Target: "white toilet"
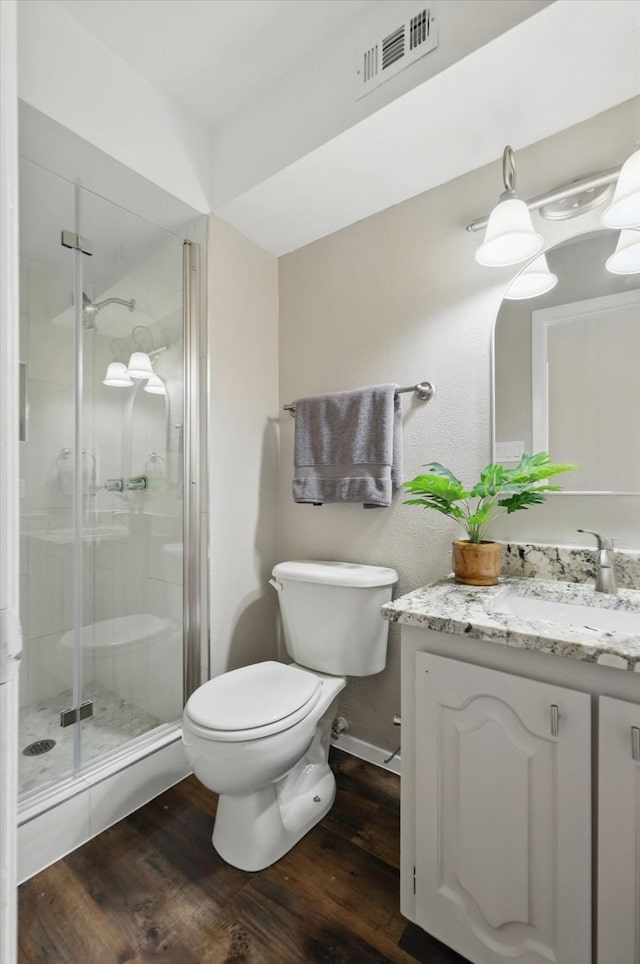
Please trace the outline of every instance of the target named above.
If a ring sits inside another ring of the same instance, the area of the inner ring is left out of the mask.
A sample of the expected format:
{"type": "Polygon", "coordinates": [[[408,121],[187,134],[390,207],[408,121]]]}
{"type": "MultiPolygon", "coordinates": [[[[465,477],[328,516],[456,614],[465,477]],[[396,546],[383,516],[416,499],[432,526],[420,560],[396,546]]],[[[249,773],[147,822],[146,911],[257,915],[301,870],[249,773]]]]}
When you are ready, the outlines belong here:
{"type": "Polygon", "coordinates": [[[219,796],[212,845],[227,862],[243,870],[258,871],[278,860],[330,810],[335,796],[335,779],[328,763],[331,723],[335,715],[336,699],[346,683],[345,676],[366,676],[382,672],[386,663],[388,624],[381,616],[381,606],[389,600],[398,574],[392,569],[344,562],[283,562],[274,567],[271,583],[278,592],[287,650],[295,662],[288,665],[268,661],[231,671],[207,682],[189,697],[183,716],[183,744],[196,777],[219,796]]]}

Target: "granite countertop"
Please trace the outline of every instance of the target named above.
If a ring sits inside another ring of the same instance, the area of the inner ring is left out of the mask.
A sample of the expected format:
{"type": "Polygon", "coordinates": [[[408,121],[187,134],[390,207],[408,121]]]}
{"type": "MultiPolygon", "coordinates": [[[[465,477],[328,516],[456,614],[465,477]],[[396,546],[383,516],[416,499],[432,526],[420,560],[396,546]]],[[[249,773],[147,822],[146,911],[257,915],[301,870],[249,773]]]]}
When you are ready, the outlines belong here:
{"type": "Polygon", "coordinates": [[[617,595],[596,593],[590,584],[563,582],[554,580],[509,576],[502,576],[495,587],[474,587],[457,584],[451,576],[403,596],[383,607],[383,616],[391,622],[494,642],[512,647],[538,651],[640,672],[640,590],[620,589],[617,595]],[[507,611],[506,595],[516,596],[522,599],[554,601],[559,603],[638,614],[638,633],[606,630],[590,627],[588,615],[576,609],[576,619],[570,624],[515,614],[507,611]]]}

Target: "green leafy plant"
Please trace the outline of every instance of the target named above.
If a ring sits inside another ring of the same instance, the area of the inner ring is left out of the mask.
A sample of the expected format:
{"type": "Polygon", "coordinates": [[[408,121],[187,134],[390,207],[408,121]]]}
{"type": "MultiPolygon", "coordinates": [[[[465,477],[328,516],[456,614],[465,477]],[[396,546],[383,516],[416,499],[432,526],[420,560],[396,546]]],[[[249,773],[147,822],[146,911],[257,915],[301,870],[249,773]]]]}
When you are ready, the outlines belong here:
{"type": "Polygon", "coordinates": [[[533,455],[524,452],[517,466],[508,469],[500,464],[489,464],[482,471],[478,482],[468,491],[463,484],[450,470],[435,461],[426,466],[430,471],[402,484],[409,494],[416,497],[404,501],[409,505],[421,505],[439,512],[456,520],[467,533],[469,541],[476,544],[484,542],[487,526],[500,514],[527,509],[532,505],[543,503],[547,492],[560,490],[560,486],[549,484],[547,480],[551,477],[578,468],[572,464],[552,464],[548,453],[540,452],[533,455]]]}

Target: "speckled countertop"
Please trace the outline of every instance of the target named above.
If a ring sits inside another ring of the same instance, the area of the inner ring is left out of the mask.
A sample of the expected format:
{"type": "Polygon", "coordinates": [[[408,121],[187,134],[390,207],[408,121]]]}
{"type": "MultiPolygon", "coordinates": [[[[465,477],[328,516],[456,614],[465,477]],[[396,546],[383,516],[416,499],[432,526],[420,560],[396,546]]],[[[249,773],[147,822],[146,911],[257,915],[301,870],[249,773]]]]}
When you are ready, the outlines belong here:
{"type": "Polygon", "coordinates": [[[382,611],[385,619],[402,625],[433,629],[441,632],[494,642],[512,647],[538,651],[640,672],[640,590],[622,589],[614,596],[594,592],[591,584],[573,583],[544,579],[503,576],[495,587],[473,587],[456,584],[451,576],[433,584],[414,591],[384,606],[382,611]],[[637,614],[637,632],[603,630],[589,626],[589,614],[576,608],[576,616],[566,623],[516,614],[509,610],[508,597],[522,599],[543,600],[569,604],[574,607],[587,607],[637,614]]]}

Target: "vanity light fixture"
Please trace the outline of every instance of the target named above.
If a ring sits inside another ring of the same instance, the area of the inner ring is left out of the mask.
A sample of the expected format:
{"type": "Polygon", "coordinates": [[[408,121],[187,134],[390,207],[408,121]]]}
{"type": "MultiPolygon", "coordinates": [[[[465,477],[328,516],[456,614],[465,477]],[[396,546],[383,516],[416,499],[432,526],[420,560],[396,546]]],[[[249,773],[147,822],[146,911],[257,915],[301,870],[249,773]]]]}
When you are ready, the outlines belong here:
{"type": "Polygon", "coordinates": [[[141,351],[136,351],[131,354],[127,368],[127,373],[131,378],[140,379],[150,379],[154,374],[149,355],[145,352],[141,351]]]}
{"type": "Polygon", "coordinates": [[[513,280],[509,286],[504,296],[505,300],[522,300],[539,296],[546,293],[554,288],[558,282],[557,276],[550,271],[547,261],[546,256],[542,254],[525,267],[513,280]]]}
{"type": "Polygon", "coordinates": [[[134,384],[129,376],[126,365],[123,362],[113,361],[108,365],[105,377],[103,380],[103,384],[110,387],[129,387],[134,384]]]}
{"type": "Polygon", "coordinates": [[[602,222],[606,227],[623,229],[627,228],[640,227],[640,149],[637,149],[627,160],[621,168],[612,202],[603,213],[602,222]]]}
{"type": "Polygon", "coordinates": [[[640,230],[625,229],[621,231],[615,251],[607,260],[605,266],[610,273],[624,275],[640,273],[640,230]]]}
{"type": "Polygon", "coordinates": [[[152,363],[152,359],[172,346],[169,341],[157,348],[153,347],[154,339],[151,331],[146,326],[138,325],[131,331],[131,338],[135,350],[131,352],[127,366],[118,360],[126,352],[130,351],[131,345],[129,339],[114,339],[111,343],[111,349],[114,359],[108,366],[103,384],[113,387],[131,387],[134,383],[132,379],[145,380],[149,383],[144,389],[152,394],[167,394],[163,381],[155,374],[152,363]]]}
{"type": "Polygon", "coordinates": [[[166,395],[166,389],[164,383],[160,377],[154,374],[153,374],[148,380],[143,389],[147,393],[159,395],[166,395]]]}
{"type": "Polygon", "coordinates": [[[500,196],[500,200],[489,216],[484,240],[475,253],[475,260],[483,266],[494,267],[510,266],[527,260],[543,249],[544,241],[534,230],[529,210],[525,202],[519,199],[516,194],[516,166],[515,155],[511,147],[507,146],[503,153],[503,178],[505,190],[500,196]]]}

